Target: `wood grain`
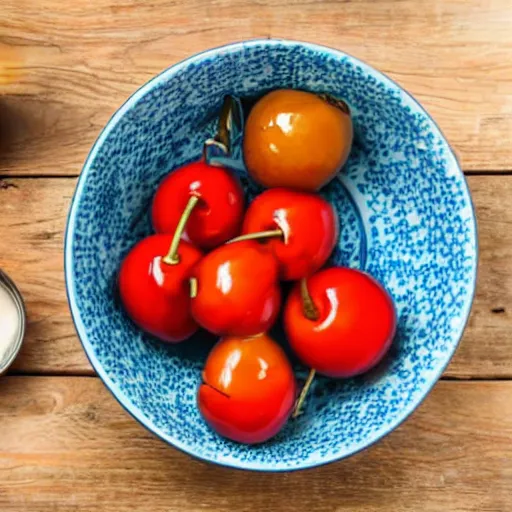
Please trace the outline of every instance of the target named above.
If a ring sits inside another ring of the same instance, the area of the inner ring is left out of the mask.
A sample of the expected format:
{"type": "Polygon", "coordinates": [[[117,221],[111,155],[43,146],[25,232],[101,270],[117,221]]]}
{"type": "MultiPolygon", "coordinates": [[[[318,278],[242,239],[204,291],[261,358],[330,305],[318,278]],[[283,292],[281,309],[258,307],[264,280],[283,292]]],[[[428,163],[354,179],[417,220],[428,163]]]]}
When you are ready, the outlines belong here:
{"type": "MultiPolygon", "coordinates": [[[[65,292],[63,269],[63,235],[68,207],[75,185],[75,178],[36,179],[18,178],[0,182],[0,262],[0,267],[6,270],[19,285],[26,299],[29,319],[28,331],[23,351],[13,367],[16,372],[42,373],[86,374],[93,373],[77,339],[69,314],[65,292]]],[[[462,343],[446,375],[461,378],[512,377],[512,352],[510,348],[512,328],[512,210],[509,205],[512,194],[512,177],[494,176],[470,176],[469,181],[478,215],[481,253],[478,290],[471,318],[462,343]]]]}
{"type": "Polygon", "coordinates": [[[75,186],[75,179],[19,179],[0,181],[0,265],[17,283],[25,299],[28,319],[25,343],[13,369],[30,372],[93,373],[76,335],[68,309],[64,281],[63,258],[63,239],[68,210],[75,186]]]}
{"type": "Polygon", "coordinates": [[[230,470],[200,463],[169,447],[148,433],[124,411],[96,378],[8,377],[0,381],[0,509],[4,512],[27,510],[34,512],[72,512],[97,510],[103,512],[172,512],[176,511],[245,512],[272,510],[283,512],[387,512],[407,512],[413,510],[463,512],[504,512],[512,509],[512,383],[442,382],[408,422],[370,449],[350,459],[311,471],[283,474],[261,474],[230,470]]]}
{"type": "Polygon", "coordinates": [[[509,63],[512,50],[512,10],[510,0],[435,0],[419,3],[414,0],[351,0],[322,2],[317,0],[189,0],[185,3],[171,0],[74,0],[68,3],[57,0],[2,0],[0,7],[0,45],[19,51],[22,76],[14,83],[2,86],[0,102],[0,137],[3,147],[0,153],[0,173],[14,175],[40,174],[76,176],[94,140],[115,109],[137,88],[161,70],[197,52],[233,41],[261,37],[277,37],[311,41],[345,50],[387,73],[418,98],[438,122],[459,154],[466,170],[512,170],[512,150],[509,135],[512,131],[512,68],[509,63]]]}

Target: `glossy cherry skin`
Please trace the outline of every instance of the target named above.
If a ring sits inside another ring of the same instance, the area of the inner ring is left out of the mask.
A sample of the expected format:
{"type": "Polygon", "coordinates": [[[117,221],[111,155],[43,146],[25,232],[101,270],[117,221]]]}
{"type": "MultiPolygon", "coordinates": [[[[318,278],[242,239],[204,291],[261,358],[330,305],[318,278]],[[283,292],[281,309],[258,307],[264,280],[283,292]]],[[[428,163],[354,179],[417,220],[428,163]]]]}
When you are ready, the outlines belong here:
{"type": "Polygon", "coordinates": [[[182,240],[178,248],[179,263],[175,265],[166,264],[162,260],[169,250],[173,235],[150,235],[135,245],[123,261],[120,269],[118,282],[121,300],[127,313],[140,328],[166,342],[175,343],[182,341],[191,336],[199,328],[190,313],[190,298],[189,277],[191,269],[203,255],[196,247],[182,240]]]}
{"type": "Polygon", "coordinates": [[[152,222],[154,229],[157,233],[173,233],[186,206],[190,196],[195,195],[201,199],[192,212],[184,231],[183,238],[197,246],[204,249],[211,249],[238,235],[241,227],[244,207],[244,195],[240,183],[232,172],[226,168],[210,165],[203,161],[198,161],[186,165],[170,173],[160,184],[154,197],[152,207],[152,222]]]}
{"type": "Polygon", "coordinates": [[[198,398],[199,410],[208,424],[220,435],[237,442],[250,444],[263,442],[275,436],[282,428],[291,414],[296,396],[296,382],[292,368],[281,347],[265,333],[256,337],[246,338],[231,337],[220,340],[209,354],[203,373],[203,384],[199,387],[198,398]]]}
{"type": "Polygon", "coordinates": [[[330,203],[317,194],[292,191],[288,189],[277,188],[267,190],[255,198],[249,207],[246,213],[242,230],[244,234],[262,231],[280,229],[284,233],[282,238],[268,238],[266,244],[274,253],[280,265],[280,279],[285,280],[296,280],[312,274],[325,264],[332,252],[336,244],[338,236],[338,220],[336,212],[330,203]]]}
{"type": "Polygon", "coordinates": [[[268,330],[274,323],[278,314],[281,299],[278,281],[278,265],[272,253],[255,241],[241,241],[224,245],[207,254],[192,270],[191,276],[197,280],[197,296],[191,300],[192,315],[201,326],[216,335],[247,336],[255,335],[268,330]]]}
{"type": "Polygon", "coordinates": [[[352,120],[347,108],[341,109],[315,94],[303,91],[282,89],[270,92],[258,101],[249,114],[245,127],[244,142],[244,159],[249,172],[254,179],[266,187],[286,187],[307,191],[316,191],[332,179],[345,163],[349,156],[353,139],[353,131],[352,120]]]}
{"type": "Polygon", "coordinates": [[[376,365],[382,358],[392,342],[396,328],[396,313],[392,299],[383,287],[369,275],[357,270],[341,267],[333,267],[321,271],[307,279],[308,291],[319,313],[319,318],[315,322],[304,317],[300,288],[299,284],[291,291],[284,310],[284,326],[290,345],[302,362],[319,373],[330,377],[347,378],[364,373],[376,365]]]}

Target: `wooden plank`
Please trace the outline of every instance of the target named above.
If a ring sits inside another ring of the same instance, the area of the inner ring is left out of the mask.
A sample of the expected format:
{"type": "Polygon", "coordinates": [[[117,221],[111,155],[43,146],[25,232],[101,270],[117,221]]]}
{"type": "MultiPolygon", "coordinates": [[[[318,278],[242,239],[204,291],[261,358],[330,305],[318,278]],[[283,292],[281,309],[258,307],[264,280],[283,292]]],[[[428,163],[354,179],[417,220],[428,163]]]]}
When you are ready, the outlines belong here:
{"type": "MultiPolygon", "coordinates": [[[[19,285],[26,299],[29,318],[28,331],[23,351],[13,367],[16,372],[43,373],[93,373],[76,337],[69,313],[65,293],[63,269],[63,236],[68,206],[75,187],[75,179],[17,179],[5,180],[0,188],[0,267],[6,270],[19,285]]],[[[512,177],[494,176],[470,176],[469,182],[478,213],[481,255],[478,290],[471,318],[462,343],[445,375],[460,378],[512,377],[512,354],[510,347],[512,328],[512,210],[509,206],[509,199],[512,195],[512,177]]]]}
{"type": "Polygon", "coordinates": [[[0,381],[0,509],[4,512],[24,510],[62,512],[99,510],[106,512],[238,511],[275,510],[281,512],[321,511],[380,512],[404,512],[413,510],[463,512],[502,512],[512,509],[512,382],[441,382],[409,421],[369,450],[344,461],[310,471],[287,474],[261,474],[229,470],[198,462],[171,448],[147,432],[122,409],[96,378],[46,377],[6,377],[0,381]]]}
{"type": "Polygon", "coordinates": [[[481,177],[473,176],[468,179],[477,213],[480,258],[478,273],[477,290],[471,316],[461,344],[445,375],[463,378],[477,377],[482,378],[491,378],[495,377],[508,378],[512,376],[512,354],[510,349],[512,340],[512,212],[509,201],[512,196],[512,176],[493,176],[481,177]]]}
{"type": "Polygon", "coordinates": [[[185,3],[166,0],[147,2],[140,0],[76,0],[64,3],[60,0],[2,0],[0,9],[0,42],[21,52],[23,73],[17,82],[2,86],[0,108],[0,139],[4,140],[0,160],[0,173],[15,175],[28,174],[77,175],[87,153],[98,133],[115,110],[135,89],[164,68],[197,52],[233,41],[261,37],[278,37],[312,41],[345,50],[387,73],[418,98],[434,116],[459,154],[466,170],[511,170],[512,150],[507,134],[512,133],[512,68],[509,63],[512,46],[512,12],[510,0],[432,0],[419,6],[416,0],[343,1],[262,0],[258,1],[190,0],[185,3]]]}
{"type": "Polygon", "coordinates": [[[25,299],[28,317],[28,323],[25,341],[22,351],[13,368],[19,371],[38,372],[93,373],[78,340],[69,314],[64,283],[63,256],[63,241],[68,209],[75,187],[75,179],[18,179],[0,182],[0,267],[15,280],[25,299]]]}

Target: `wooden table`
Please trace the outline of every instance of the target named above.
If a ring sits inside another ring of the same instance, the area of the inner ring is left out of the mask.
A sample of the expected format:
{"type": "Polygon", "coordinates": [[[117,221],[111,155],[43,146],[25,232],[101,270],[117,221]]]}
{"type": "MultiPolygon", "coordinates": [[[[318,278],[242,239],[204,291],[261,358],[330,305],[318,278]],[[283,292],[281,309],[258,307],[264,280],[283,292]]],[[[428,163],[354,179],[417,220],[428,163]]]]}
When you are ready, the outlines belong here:
{"type": "Polygon", "coordinates": [[[0,4],[0,49],[16,49],[24,64],[18,81],[1,87],[0,113],[0,265],[17,281],[26,299],[29,324],[24,348],[9,375],[0,379],[0,511],[63,512],[274,511],[278,512],[357,511],[512,511],[512,155],[512,0],[348,0],[344,1],[286,0],[67,0],[2,0],[0,4]],[[83,160],[101,128],[129,94],[163,68],[206,48],[241,39],[268,36],[307,40],[341,48],[387,73],[418,98],[439,123],[460,156],[478,212],[481,256],[478,291],[469,325],[457,355],[434,391],[408,422],[371,449],[348,460],[306,472],[272,475],[232,471],[195,462],[153,437],[125,413],[94,374],[76,337],[66,302],[63,274],[63,235],[68,207],[83,160]]]}

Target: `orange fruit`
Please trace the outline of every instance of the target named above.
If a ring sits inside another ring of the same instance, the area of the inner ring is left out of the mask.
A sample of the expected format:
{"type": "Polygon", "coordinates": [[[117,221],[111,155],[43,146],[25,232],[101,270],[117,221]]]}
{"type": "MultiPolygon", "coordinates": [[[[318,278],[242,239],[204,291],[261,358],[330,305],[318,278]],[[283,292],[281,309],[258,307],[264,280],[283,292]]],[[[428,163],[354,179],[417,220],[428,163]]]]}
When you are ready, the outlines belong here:
{"type": "Polygon", "coordinates": [[[339,105],[315,94],[296,90],[283,89],[271,92],[258,101],[251,111],[246,122],[244,141],[244,160],[249,173],[257,182],[267,187],[285,187],[307,191],[316,191],[329,182],[344,165],[349,155],[353,138],[353,128],[350,114],[343,102],[339,105]]]}

